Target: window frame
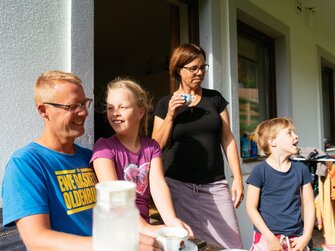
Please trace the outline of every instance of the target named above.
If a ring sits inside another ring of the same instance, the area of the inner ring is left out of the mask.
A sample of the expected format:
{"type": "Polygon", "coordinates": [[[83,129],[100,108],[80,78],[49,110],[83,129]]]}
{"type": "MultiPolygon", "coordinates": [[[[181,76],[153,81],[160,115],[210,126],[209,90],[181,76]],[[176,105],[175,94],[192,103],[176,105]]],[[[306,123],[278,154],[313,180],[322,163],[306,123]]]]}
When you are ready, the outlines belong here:
{"type": "MultiPolygon", "coordinates": [[[[256,29],[237,19],[237,35],[242,37],[264,47],[267,53],[267,66],[265,70],[267,71],[267,79],[264,81],[267,85],[267,89],[264,94],[266,104],[268,107],[267,111],[265,115],[265,119],[273,118],[277,116],[277,96],[276,87],[275,64],[275,40],[267,35],[256,29]]],[[[241,120],[240,122],[239,129],[240,133],[245,133],[241,131],[241,120]]],[[[243,57],[243,55],[240,55],[237,47],[238,53],[238,58],[243,57]]],[[[248,159],[247,157],[242,159],[248,159]]]]}
{"type": "MultiPolygon", "coordinates": [[[[334,99],[335,99],[334,91],[335,87],[334,80],[334,72],[335,70],[331,67],[325,64],[321,64],[322,85],[325,85],[324,84],[324,74],[326,74],[327,78],[327,87],[326,85],[327,91],[327,97],[328,97],[327,101],[329,110],[328,119],[329,119],[330,137],[331,137],[327,143],[331,145],[328,146],[332,148],[335,146],[335,103],[334,99]]],[[[324,146],[325,150],[327,150],[326,143],[324,146]]],[[[322,86],[322,90],[324,90],[324,87],[322,86]]],[[[323,132],[325,130],[324,126],[323,128],[323,132]]],[[[325,121],[322,122],[325,123],[325,121]]]]}

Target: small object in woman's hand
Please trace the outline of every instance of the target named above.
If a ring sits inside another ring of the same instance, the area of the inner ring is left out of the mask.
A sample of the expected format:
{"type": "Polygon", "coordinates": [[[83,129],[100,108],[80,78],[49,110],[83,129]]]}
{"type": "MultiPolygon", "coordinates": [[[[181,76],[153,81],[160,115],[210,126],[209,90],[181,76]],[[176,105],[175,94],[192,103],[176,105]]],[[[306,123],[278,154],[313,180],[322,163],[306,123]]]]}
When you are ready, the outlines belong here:
{"type": "Polygon", "coordinates": [[[193,102],[191,101],[194,101],[196,97],[190,94],[180,94],[180,96],[184,99],[185,103],[184,104],[188,106],[189,105],[193,102]]]}

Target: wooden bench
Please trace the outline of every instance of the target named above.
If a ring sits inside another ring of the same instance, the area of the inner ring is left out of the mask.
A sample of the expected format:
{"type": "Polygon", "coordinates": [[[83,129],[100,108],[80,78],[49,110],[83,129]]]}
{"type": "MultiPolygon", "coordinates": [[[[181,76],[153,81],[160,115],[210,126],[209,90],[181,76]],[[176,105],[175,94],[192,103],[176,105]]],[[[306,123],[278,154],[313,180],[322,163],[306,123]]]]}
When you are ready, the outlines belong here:
{"type": "Polygon", "coordinates": [[[25,251],[26,249],[20,237],[18,230],[16,227],[17,226],[3,227],[2,216],[2,208],[0,208],[0,250],[6,250],[25,251]]]}

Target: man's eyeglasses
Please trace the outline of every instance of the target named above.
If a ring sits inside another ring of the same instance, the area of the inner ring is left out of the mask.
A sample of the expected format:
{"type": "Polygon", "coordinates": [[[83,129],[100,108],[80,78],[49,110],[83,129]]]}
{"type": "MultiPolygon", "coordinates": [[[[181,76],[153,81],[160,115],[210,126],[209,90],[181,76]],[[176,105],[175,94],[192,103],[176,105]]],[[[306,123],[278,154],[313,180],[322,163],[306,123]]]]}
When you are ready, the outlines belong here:
{"type": "Polygon", "coordinates": [[[66,110],[75,112],[83,109],[84,108],[89,108],[93,100],[94,99],[88,98],[81,103],[67,104],[69,105],[63,104],[61,104],[49,102],[45,102],[42,104],[50,105],[55,107],[64,109],[66,110]]]}
{"type": "Polygon", "coordinates": [[[209,65],[208,64],[204,64],[204,65],[199,66],[201,67],[196,66],[190,67],[181,67],[191,72],[192,73],[197,74],[199,71],[200,70],[203,72],[207,72],[209,67],[209,65]]]}

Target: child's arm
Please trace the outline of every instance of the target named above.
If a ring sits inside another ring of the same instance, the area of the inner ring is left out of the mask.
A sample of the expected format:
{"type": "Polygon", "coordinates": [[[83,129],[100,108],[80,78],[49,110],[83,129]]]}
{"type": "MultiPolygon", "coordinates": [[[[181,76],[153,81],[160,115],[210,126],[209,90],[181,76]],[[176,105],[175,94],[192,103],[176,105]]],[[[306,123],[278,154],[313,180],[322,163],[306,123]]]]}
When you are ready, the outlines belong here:
{"type": "Polygon", "coordinates": [[[157,208],[164,222],[168,226],[177,226],[185,228],[189,233],[190,236],[193,236],[193,233],[190,227],[185,223],[176,217],[175,211],[173,205],[171,195],[163,173],[163,164],[161,158],[155,158],[151,160],[151,165],[149,177],[150,189],[152,197],[157,208]]]}
{"type": "Polygon", "coordinates": [[[248,186],[246,201],[246,210],[252,222],[257,228],[259,230],[266,240],[269,248],[269,250],[284,250],[276,236],[272,233],[265,223],[263,219],[258,210],[258,206],[260,197],[260,188],[254,186],[250,184],[248,186]]]}
{"type": "Polygon", "coordinates": [[[140,232],[141,234],[155,238],[157,237],[157,231],[161,228],[166,226],[164,225],[152,225],[148,223],[140,216],[140,232]]]}
{"type": "Polygon", "coordinates": [[[107,181],[118,180],[117,174],[115,168],[114,162],[110,159],[104,158],[98,158],[93,161],[93,167],[95,171],[97,178],[99,182],[107,181]]]}
{"type": "Polygon", "coordinates": [[[304,228],[303,235],[295,239],[292,243],[293,251],[304,250],[304,249],[308,244],[308,243],[312,237],[312,234],[315,221],[314,197],[314,196],[312,187],[310,183],[308,183],[302,187],[302,200],[304,228]]]}

